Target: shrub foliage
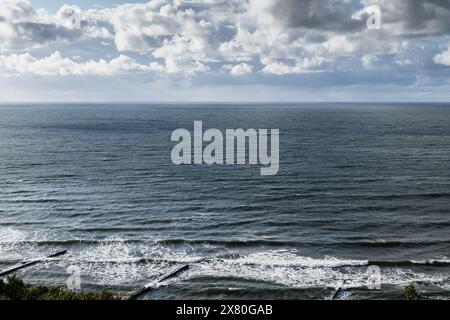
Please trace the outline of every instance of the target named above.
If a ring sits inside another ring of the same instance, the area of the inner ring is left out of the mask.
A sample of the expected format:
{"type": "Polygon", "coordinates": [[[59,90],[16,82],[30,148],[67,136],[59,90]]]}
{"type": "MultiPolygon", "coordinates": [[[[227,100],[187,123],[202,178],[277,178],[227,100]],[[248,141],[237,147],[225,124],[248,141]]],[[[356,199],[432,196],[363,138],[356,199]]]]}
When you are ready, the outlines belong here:
{"type": "Polygon", "coordinates": [[[91,292],[75,292],[63,288],[40,286],[35,287],[24,283],[24,281],[15,276],[7,278],[6,282],[0,279],[0,300],[118,300],[120,298],[108,292],[95,293],[91,292]]]}

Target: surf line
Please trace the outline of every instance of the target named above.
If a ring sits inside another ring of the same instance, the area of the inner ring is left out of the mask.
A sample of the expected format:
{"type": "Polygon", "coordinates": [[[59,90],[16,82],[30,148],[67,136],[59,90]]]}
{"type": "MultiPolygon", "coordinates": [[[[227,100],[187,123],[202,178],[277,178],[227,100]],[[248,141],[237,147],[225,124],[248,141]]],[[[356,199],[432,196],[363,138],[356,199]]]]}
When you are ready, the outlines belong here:
{"type": "Polygon", "coordinates": [[[53,254],[46,257],[41,258],[29,261],[25,261],[20,264],[14,266],[0,272],[0,277],[3,277],[11,274],[22,269],[33,266],[39,263],[47,261],[49,259],[57,257],[64,255],[69,251],[66,250],[62,250],[64,251],[57,252],[53,254]]]}
{"type": "Polygon", "coordinates": [[[171,273],[159,280],[155,283],[152,283],[148,285],[131,295],[128,299],[129,300],[136,300],[141,296],[157,288],[156,287],[155,285],[160,284],[166,281],[179,276],[181,274],[185,272],[189,269],[189,265],[185,265],[171,273]]]}
{"type": "MultiPolygon", "coordinates": [[[[155,286],[173,278],[177,277],[183,273],[189,270],[190,266],[190,265],[187,264],[169,274],[158,281],[153,283],[149,284],[143,288],[131,295],[128,299],[129,300],[135,300],[139,298],[141,296],[154,290],[158,288],[155,286]]],[[[222,258],[226,257],[233,256],[233,254],[219,254],[217,255],[208,257],[204,257],[194,261],[190,262],[190,264],[196,264],[204,262],[213,259],[222,258]]],[[[156,260],[151,260],[154,261],[156,260]]]]}

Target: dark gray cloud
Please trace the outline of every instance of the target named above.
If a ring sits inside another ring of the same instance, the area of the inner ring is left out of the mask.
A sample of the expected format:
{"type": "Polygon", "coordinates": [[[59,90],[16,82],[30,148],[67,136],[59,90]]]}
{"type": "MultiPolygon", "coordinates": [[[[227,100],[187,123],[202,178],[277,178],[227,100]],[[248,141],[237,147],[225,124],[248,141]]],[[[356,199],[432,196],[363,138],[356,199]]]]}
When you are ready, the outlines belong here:
{"type": "MultiPolygon", "coordinates": [[[[274,0],[270,10],[274,17],[283,25],[288,28],[302,28],[323,31],[334,31],[337,33],[347,33],[360,31],[365,29],[367,14],[362,16],[360,20],[354,19],[353,16],[362,6],[356,2],[329,0],[274,0]]],[[[380,6],[384,23],[399,24],[399,29],[395,30],[388,30],[397,36],[400,35],[407,37],[417,37],[444,34],[450,34],[450,0],[374,0],[365,2],[366,5],[372,4],[380,6]]]]}
{"type": "Polygon", "coordinates": [[[57,20],[44,13],[36,11],[32,6],[30,2],[22,0],[11,0],[1,3],[0,16],[0,28],[8,31],[0,33],[0,50],[4,51],[27,49],[35,47],[43,46],[49,43],[57,41],[72,41],[82,36],[81,30],[77,30],[73,28],[68,28],[57,20]]]}
{"type": "Polygon", "coordinates": [[[359,30],[365,26],[365,21],[352,19],[352,16],[357,8],[350,3],[325,0],[275,0],[271,9],[274,17],[288,28],[303,28],[321,30],[348,31],[354,31],[359,30]]]}
{"type": "MultiPolygon", "coordinates": [[[[0,27],[4,24],[8,32],[0,33],[0,51],[9,52],[24,49],[44,49],[45,45],[63,51],[76,47],[80,59],[88,54],[97,60],[120,52],[145,56],[150,70],[168,74],[192,74],[218,71],[236,76],[240,72],[231,72],[248,66],[247,70],[254,70],[254,74],[277,75],[309,74],[340,70],[353,70],[356,66],[371,71],[384,63],[375,64],[380,61],[404,68],[413,68],[413,63],[409,56],[411,48],[415,42],[419,48],[426,46],[427,36],[450,34],[450,0],[264,0],[246,0],[238,3],[224,0],[206,1],[154,1],[82,11],[82,29],[78,30],[68,27],[74,6],[63,6],[54,16],[41,10],[32,10],[19,0],[12,0],[19,2],[0,12],[0,27]],[[368,31],[366,23],[369,14],[363,11],[370,5],[379,5],[382,13],[383,31],[368,31]],[[79,48],[94,39],[96,43],[88,50],[79,48]],[[350,59],[355,64],[348,66],[342,59],[350,59]],[[388,55],[395,57],[390,61],[382,59],[388,55]]],[[[431,41],[441,42],[424,59],[447,65],[447,38],[443,35],[440,39],[431,41]],[[437,54],[442,55],[434,59],[437,54]]]]}
{"type": "Polygon", "coordinates": [[[404,29],[403,32],[405,35],[412,34],[419,36],[442,34],[446,34],[450,33],[450,0],[402,0],[398,2],[397,10],[391,12],[387,12],[386,17],[388,22],[402,21],[404,29]]]}
{"type": "Polygon", "coordinates": [[[31,22],[24,22],[22,23],[18,23],[12,24],[12,26],[19,39],[27,40],[34,44],[43,45],[50,42],[68,40],[68,41],[76,39],[82,35],[81,30],[71,29],[59,25],[31,22]]]}

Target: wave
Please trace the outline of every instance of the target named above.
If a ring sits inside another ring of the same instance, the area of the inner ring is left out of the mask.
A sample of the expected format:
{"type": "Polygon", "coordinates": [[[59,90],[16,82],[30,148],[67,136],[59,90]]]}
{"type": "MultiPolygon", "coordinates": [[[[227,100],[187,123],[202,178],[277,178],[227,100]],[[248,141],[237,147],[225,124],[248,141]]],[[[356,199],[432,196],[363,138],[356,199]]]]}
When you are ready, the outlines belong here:
{"type": "MultiPolygon", "coordinates": [[[[84,245],[88,246],[93,245],[99,245],[107,243],[144,244],[174,246],[213,246],[233,248],[245,248],[252,247],[256,248],[267,247],[273,247],[277,248],[282,247],[301,248],[306,246],[310,247],[313,246],[318,247],[322,246],[331,247],[340,247],[338,248],[349,247],[356,248],[361,247],[386,248],[432,246],[450,244],[450,240],[427,240],[411,241],[389,240],[382,240],[366,241],[362,240],[350,241],[340,241],[304,242],[264,239],[232,239],[228,240],[206,239],[184,239],[180,238],[162,239],[122,239],[118,238],[96,239],[64,239],[66,240],[51,239],[37,240],[39,239],[16,238],[12,237],[7,239],[0,237],[0,246],[5,244],[45,246],[63,246],[84,245]]],[[[113,228],[107,228],[106,230],[117,231],[113,228]]]]}
{"type": "MultiPolygon", "coordinates": [[[[450,244],[450,240],[432,240],[424,241],[426,240],[412,241],[408,241],[386,240],[376,240],[374,241],[347,241],[337,242],[331,243],[331,245],[335,244],[340,246],[369,247],[390,248],[395,247],[414,246],[412,247],[423,246],[435,246],[441,244],[450,244]]],[[[322,243],[318,243],[319,246],[322,243]]]]}
{"type": "MultiPolygon", "coordinates": [[[[65,273],[68,266],[75,265],[79,266],[83,275],[90,283],[100,286],[113,286],[138,287],[161,278],[172,268],[185,264],[190,264],[190,270],[174,281],[201,281],[209,283],[216,283],[221,279],[233,279],[239,283],[244,280],[297,289],[320,288],[333,288],[343,284],[350,288],[361,288],[367,285],[367,268],[373,264],[382,268],[383,284],[401,286],[413,282],[421,282],[435,285],[441,288],[449,288],[448,272],[440,267],[450,267],[450,259],[446,257],[421,260],[389,260],[351,259],[339,257],[311,257],[303,255],[297,249],[275,249],[259,247],[240,247],[248,241],[238,241],[239,247],[226,247],[214,245],[214,241],[187,241],[179,239],[153,241],[135,240],[126,240],[119,237],[104,239],[26,241],[27,235],[11,229],[0,237],[0,251],[17,253],[21,259],[40,257],[59,246],[72,245],[67,256],[49,260],[46,264],[27,271],[43,272],[49,268],[59,268],[57,272],[65,273]],[[8,242],[7,247],[2,249],[9,239],[14,241],[8,242]],[[429,267],[438,267],[431,272],[429,267]]],[[[18,260],[17,256],[7,256],[0,252],[2,259],[18,260]]],[[[224,241],[215,241],[222,245],[224,241]]],[[[231,240],[224,243],[238,242],[231,240]]]]}
{"type": "Polygon", "coordinates": [[[371,265],[376,265],[382,267],[405,267],[422,266],[445,267],[450,266],[450,259],[446,258],[441,258],[443,259],[438,259],[416,260],[408,260],[392,261],[386,260],[376,261],[378,260],[369,261],[370,266],[371,265]]]}
{"type": "MultiPolygon", "coordinates": [[[[332,257],[320,258],[315,258],[299,256],[297,251],[277,250],[275,251],[260,251],[247,254],[235,259],[218,259],[214,261],[204,262],[195,267],[191,276],[199,278],[210,277],[252,280],[276,284],[292,288],[333,288],[341,286],[343,282],[347,288],[366,288],[370,280],[367,271],[372,262],[367,260],[352,260],[332,257]]],[[[383,285],[397,285],[402,286],[408,283],[415,282],[433,283],[438,286],[445,286],[448,281],[448,274],[430,274],[390,267],[381,269],[383,285]]]]}
{"type": "MultiPolygon", "coordinates": [[[[11,231],[0,238],[0,249],[14,251],[42,246],[46,249],[54,247],[81,245],[73,248],[75,251],[88,252],[80,256],[76,256],[73,260],[84,263],[101,264],[127,264],[166,263],[197,263],[221,259],[229,263],[251,266],[263,266],[301,268],[335,268],[358,267],[376,265],[381,267],[442,266],[450,266],[450,258],[443,258],[416,260],[379,260],[361,259],[357,260],[332,257],[327,257],[320,259],[298,255],[297,250],[279,249],[275,250],[265,249],[258,247],[252,249],[257,255],[250,254],[244,255],[238,250],[234,252],[220,246],[225,244],[238,247],[251,244],[273,244],[273,242],[257,240],[239,241],[235,240],[225,241],[196,240],[190,241],[179,239],[159,240],[159,241],[124,239],[116,237],[106,239],[62,240],[24,240],[25,234],[11,231]],[[217,252],[224,250],[222,254],[216,254],[212,256],[198,255],[205,248],[209,248],[217,252]],[[175,252],[183,252],[183,259],[179,259],[175,252]],[[123,254],[131,250],[135,251],[136,255],[123,254]],[[187,254],[186,250],[196,254],[193,258],[187,254]]],[[[391,245],[391,242],[380,242],[385,245],[391,245]]]]}
{"type": "MultiPolygon", "coordinates": [[[[58,262],[62,266],[74,264],[81,266],[83,274],[89,275],[93,282],[108,286],[117,285],[141,284],[156,280],[165,274],[175,266],[190,264],[190,270],[175,281],[182,282],[187,281],[215,283],[221,279],[237,281],[253,281],[291,288],[299,289],[316,288],[333,288],[345,282],[346,287],[358,288],[366,286],[368,280],[366,272],[371,261],[347,259],[333,257],[317,258],[301,256],[294,250],[269,250],[247,253],[237,252],[211,256],[205,256],[196,251],[159,246],[150,247],[144,246],[137,248],[124,243],[114,242],[72,254],[58,262]]],[[[387,268],[383,273],[383,284],[404,284],[414,281],[430,282],[440,284],[445,283],[445,278],[431,275],[394,268],[387,268]]]]}
{"type": "Polygon", "coordinates": [[[266,203],[290,200],[306,199],[313,198],[319,198],[325,196],[329,196],[335,198],[341,198],[351,199],[355,198],[367,200],[389,201],[394,200],[406,200],[413,199],[411,200],[422,199],[429,199],[450,198],[450,193],[446,192],[426,193],[395,194],[373,194],[355,193],[351,194],[345,193],[333,193],[322,191],[313,191],[315,192],[299,193],[278,196],[274,197],[267,197],[259,200],[261,202],[266,203]]]}

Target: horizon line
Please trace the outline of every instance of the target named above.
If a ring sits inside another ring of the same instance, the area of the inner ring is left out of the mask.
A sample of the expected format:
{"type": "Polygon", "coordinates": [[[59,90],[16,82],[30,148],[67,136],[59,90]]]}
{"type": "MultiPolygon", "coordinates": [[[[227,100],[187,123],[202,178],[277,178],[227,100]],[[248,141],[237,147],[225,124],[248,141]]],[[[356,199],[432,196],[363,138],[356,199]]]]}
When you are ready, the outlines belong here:
{"type": "Polygon", "coordinates": [[[342,101],[336,100],[338,101],[184,101],[186,102],[180,101],[103,101],[105,102],[97,101],[34,101],[0,101],[0,106],[11,105],[29,105],[33,104],[37,105],[46,104],[60,104],[64,105],[77,104],[83,105],[87,104],[106,105],[122,104],[141,105],[145,104],[152,105],[160,104],[163,105],[190,105],[199,104],[203,105],[207,104],[220,105],[233,104],[231,105],[254,104],[330,104],[337,103],[360,104],[450,104],[450,101],[398,101],[342,101]]]}

